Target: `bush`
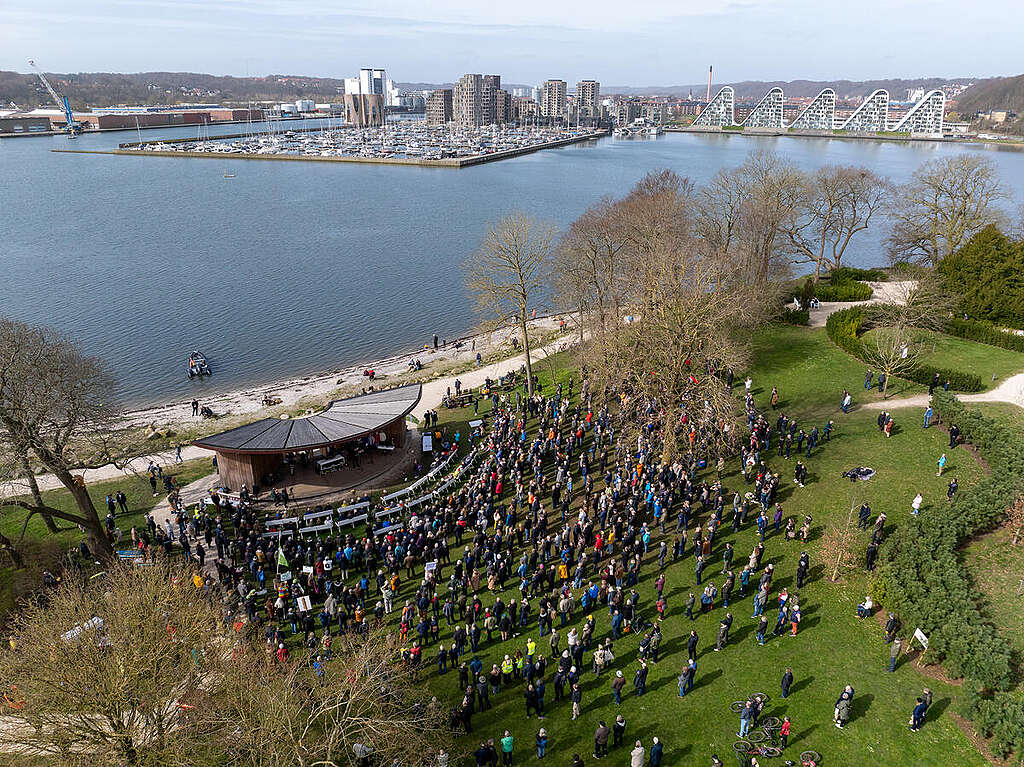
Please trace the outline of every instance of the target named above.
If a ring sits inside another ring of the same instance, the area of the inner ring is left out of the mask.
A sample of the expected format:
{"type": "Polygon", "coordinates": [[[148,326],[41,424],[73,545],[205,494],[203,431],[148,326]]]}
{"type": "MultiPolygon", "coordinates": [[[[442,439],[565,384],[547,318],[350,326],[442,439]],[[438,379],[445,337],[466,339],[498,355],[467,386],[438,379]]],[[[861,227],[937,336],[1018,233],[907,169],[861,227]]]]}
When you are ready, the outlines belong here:
{"type": "MultiPolygon", "coordinates": [[[[865,354],[860,336],[864,331],[867,318],[862,307],[851,307],[837,312],[829,316],[826,322],[826,332],[832,342],[853,356],[864,360],[865,354]]],[[[980,377],[972,373],[922,364],[902,373],[899,377],[928,386],[937,372],[941,382],[950,381],[950,389],[965,392],[975,392],[983,390],[983,383],[980,377]]]]}
{"type": "Polygon", "coordinates": [[[1024,241],[1014,241],[1003,234],[994,226],[989,226],[973,236],[967,244],[940,262],[938,269],[946,289],[959,297],[963,308],[970,316],[1018,328],[1024,328],[1024,241]]]}
{"type": "Polygon", "coordinates": [[[876,268],[867,269],[863,269],[851,267],[841,267],[830,272],[829,277],[830,281],[834,284],[841,282],[860,281],[874,281],[878,282],[888,280],[888,275],[884,270],[876,268]]]}
{"type": "Polygon", "coordinates": [[[1024,352],[1024,336],[1006,332],[991,323],[978,320],[966,320],[959,318],[953,318],[946,324],[946,332],[951,335],[986,344],[1020,352],[1024,352]]]}
{"type": "Polygon", "coordinates": [[[1024,697],[1016,691],[1011,649],[979,611],[976,589],[958,559],[957,548],[970,537],[989,531],[1002,522],[1006,510],[1024,490],[1024,442],[1018,433],[966,407],[953,396],[938,390],[931,401],[936,414],[944,423],[960,425],[964,438],[983,452],[993,472],[950,504],[939,504],[924,516],[915,517],[898,528],[885,546],[879,577],[888,610],[898,610],[905,629],[920,628],[929,636],[928,656],[944,665],[950,676],[967,679],[964,713],[971,717],[982,733],[993,738],[993,748],[1001,757],[1013,751],[1024,753],[1024,697]]]}
{"type": "Polygon", "coordinates": [[[820,301],[840,301],[844,302],[857,301],[865,301],[871,298],[873,292],[870,286],[863,282],[849,281],[851,282],[829,283],[819,283],[816,287],[816,294],[820,301]]]}
{"type": "Polygon", "coordinates": [[[805,326],[809,325],[810,313],[808,309],[803,309],[783,308],[781,318],[782,322],[792,325],[798,325],[805,326]]]}

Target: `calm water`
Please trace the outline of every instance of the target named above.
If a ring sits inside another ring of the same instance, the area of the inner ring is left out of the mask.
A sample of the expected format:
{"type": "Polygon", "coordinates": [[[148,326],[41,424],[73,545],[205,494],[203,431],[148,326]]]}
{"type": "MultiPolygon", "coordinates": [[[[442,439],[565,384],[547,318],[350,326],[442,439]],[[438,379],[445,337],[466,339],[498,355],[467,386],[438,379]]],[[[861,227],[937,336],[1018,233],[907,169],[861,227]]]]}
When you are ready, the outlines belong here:
{"type": "MultiPolygon", "coordinates": [[[[865,165],[900,182],[930,157],[962,152],[983,152],[992,158],[1019,199],[1024,199],[1024,153],[967,146],[679,134],[668,134],[655,140],[604,140],[461,170],[348,164],[145,158],[58,154],[52,148],[104,149],[136,138],[131,132],[82,137],[72,144],[62,137],[0,140],[0,312],[25,321],[49,324],[79,339],[88,352],[103,356],[115,370],[125,402],[139,404],[186,398],[358,363],[414,348],[436,334],[449,337],[465,332],[475,321],[458,265],[478,244],[487,222],[518,208],[564,227],[601,196],[621,194],[648,171],[668,167],[700,184],[722,167],[740,164],[749,152],[768,148],[809,169],[828,163],[865,165]],[[216,374],[209,381],[189,383],[184,360],[193,347],[209,356],[216,374]]],[[[867,266],[884,262],[879,234],[863,238],[850,263],[867,266]]],[[[146,140],[194,134],[194,128],[144,132],[146,140]]]]}

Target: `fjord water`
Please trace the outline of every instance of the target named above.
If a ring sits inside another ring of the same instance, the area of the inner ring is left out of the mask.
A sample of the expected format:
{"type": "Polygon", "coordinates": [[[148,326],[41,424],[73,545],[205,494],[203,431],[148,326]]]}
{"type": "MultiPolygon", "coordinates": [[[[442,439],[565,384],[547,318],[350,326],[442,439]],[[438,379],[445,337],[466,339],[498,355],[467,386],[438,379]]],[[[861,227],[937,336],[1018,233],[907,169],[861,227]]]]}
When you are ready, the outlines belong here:
{"type": "MultiPolygon", "coordinates": [[[[861,165],[901,182],[928,159],[966,151],[990,157],[1017,198],[1024,199],[1024,153],[963,144],[909,143],[668,133],[654,140],[601,140],[461,170],[343,163],[247,161],[52,153],[51,149],[109,149],[136,138],[134,132],[83,136],[71,143],[65,137],[0,139],[0,313],[32,323],[47,324],[78,339],[87,352],[105,357],[118,380],[121,398],[134,405],[184,399],[364,362],[416,348],[433,336],[453,337],[471,329],[475,317],[459,265],[479,243],[489,221],[518,209],[564,227],[601,196],[620,195],[648,171],[669,168],[699,184],[755,151],[771,150],[807,169],[827,164],[861,165]],[[206,382],[188,382],[185,363],[192,348],[207,353],[216,374],[206,382]]],[[[875,232],[863,237],[849,262],[863,267],[883,263],[881,221],[875,232]]],[[[145,131],[145,140],[195,135],[195,128],[145,131]]],[[[222,126],[211,134],[237,132],[240,126],[222,126]]]]}

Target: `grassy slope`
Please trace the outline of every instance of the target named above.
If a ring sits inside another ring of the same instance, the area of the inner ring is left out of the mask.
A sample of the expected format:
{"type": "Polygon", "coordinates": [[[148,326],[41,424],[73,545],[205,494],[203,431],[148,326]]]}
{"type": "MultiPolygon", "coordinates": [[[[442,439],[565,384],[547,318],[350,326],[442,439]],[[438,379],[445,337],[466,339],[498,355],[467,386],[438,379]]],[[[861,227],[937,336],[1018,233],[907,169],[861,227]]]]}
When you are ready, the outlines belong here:
{"type": "MultiPolygon", "coordinates": [[[[929,349],[920,360],[922,364],[971,372],[979,375],[985,388],[991,388],[1009,376],[1024,369],[1024,354],[1015,351],[987,345],[943,334],[926,331],[915,331],[915,340],[929,349]]],[[[879,330],[872,330],[865,334],[866,339],[879,330]]]]}
{"type": "MultiPolygon", "coordinates": [[[[102,520],[107,514],[105,496],[123,490],[128,498],[129,513],[116,515],[116,524],[124,533],[123,541],[130,545],[130,527],[143,524],[145,514],[164,498],[162,483],[158,487],[159,495],[154,499],[147,476],[130,474],[120,479],[94,483],[89,486],[89,492],[102,520]]],[[[76,545],[82,538],[78,528],[60,520],[56,520],[61,532],[52,536],[47,533],[42,519],[38,515],[31,518],[26,529],[24,546],[28,549],[28,561],[37,563],[39,567],[53,567],[52,561],[70,547],[76,545]]],[[[27,567],[25,571],[17,571],[5,566],[0,568],[0,619],[12,609],[18,596],[39,586],[38,568],[27,567]]],[[[163,467],[183,486],[210,473],[212,468],[208,459],[188,461],[177,466],[163,467]]],[[[0,531],[16,542],[21,535],[27,512],[17,507],[0,505],[0,531]]],[[[73,511],[74,505],[69,493],[61,490],[43,492],[44,501],[59,509],[73,511]]]]}
{"type": "MultiPolygon", "coordinates": [[[[772,385],[779,385],[784,407],[808,427],[832,417],[839,424],[837,438],[810,458],[811,483],[802,490],[791,485],[792,460],[771,459],[784,475],[782,501],[787,514],[815,516],[814,539],[808,544],[814,579],[801,593],[806,617],[798,637],[772,639],[762,648],[754,643],[751,596],[731,606],[735,619],[730,645],[720,654],[711,651],[721,609],[694,622],[701,639],[696,687],[685,699],[678,699],[675,681],[685,658],[685,634],[691,626],[680,609],[695,581],[692,557],[667,567],[669,605],[662,659],[651,672],[647,697],[628,697],[617,711],[610,692],[610,678],[585,675],[582,719],[572,723],[566,703],[554,706],[550,678],[546,703],[550,712],[543,724],[549,732],[549,756],[564,764],[577,752],[589,760],[593,731],[600,718],[610,723],[620,710],[628,721],[627,739],[641,738],[648,747],[654,734],[666,743],[666,762],[675,765],[706,765],[714,751],[729,762],[738,718],[728,710],[729,702],[758,689],[773,695],[768,713],[793,718],[792,751],[811,747],[825,754],[827,764],[984,764],[983,760],[948,718],[940,716],[955,696],[955,688],[926,680],[905,664],[892,676],[882,671],[889,657],[877,623],[855,619],[855,608],[867,589],[866,577],[856,573],[838,586],[824,582],[817,556],[823,522],[846,515],[852,487],[838,476],[843,469],[864,463],[879,469],[877,478],[855,489],[897,524],[907,516],[914,489],[920,488],[928,503],[944,496],[945,481],[934,478],[933,463],[945,443],[941,431],[916,428],[916,411],[897,420],[905,426],[887,441],[874,428],[874,410],[843,416],[838,410],[838,396],[845,385],[858,400],[878,394],[863,395],[861,365],[836,350],[820,331],[779,327],[759,336],[753,378],[758,405],[764,408],[772,385]],[[932,720],[922,733],[910,734],[905,725],[915,697],[926,684],[936,693],[932,720]],[[837,695],[848,682],[858,693],[855,721],[843,732],[831,726],[831,710],[837,695]],[[778,681],[787,664],[796,674],[795,693],[784,703],[778,696],[778,681]]],[[[480,737],[498,737],[507,726],[516,737],[519,763],[536,759],[531,743],[540,723],[523,719],[522,684],[497,696],[497,706],[473,718],[474,733],[462,742],[471,749],[480,737]]],[[[777,564],[776,587],[792,586],[799,547],[768,537],[766,560],[777,564]]],[[[456,674],[438,677],[432,663],[435,647],[424,652],[432,688],[453,703],[458,696],[456,674]]],[[[636,637],[616,642],[617,663],[630,681],[636,665],[636,637]]],[[[480,648],[485,668],[526,642],[524,637],[480,648]]],[[[963,452],[950,459],[964,486],[980,473],[963,452]]],[[[652,612],[654,565],[647,564],[639,589],[648,613],[652,612]]],[[[752,549],[756,536],[749,527],[737,536],[727,532],[741,558],[752,549]]],[[[596,611],[597,637],[608,631],[607,610],[596,611]]],[[[724,480],[730,489],[738,485],[734,473],[724,480]]],[[[626,753],[612,756],[614,763],[625,763],[626,753]]],[[[720,584],[717,569],[709,576],[720,584]]]]}

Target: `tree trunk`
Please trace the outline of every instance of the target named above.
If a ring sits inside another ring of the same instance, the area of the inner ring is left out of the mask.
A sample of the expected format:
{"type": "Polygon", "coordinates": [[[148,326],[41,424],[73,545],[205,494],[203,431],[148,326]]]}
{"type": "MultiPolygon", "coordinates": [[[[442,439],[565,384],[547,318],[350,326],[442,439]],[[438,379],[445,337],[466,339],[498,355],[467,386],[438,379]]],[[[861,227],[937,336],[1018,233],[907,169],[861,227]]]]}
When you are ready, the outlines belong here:
{"type": "MultiPolygon", "coordinates": [[[[22,454],[21,458],[22,468],[34,502],[38,506],[44,506],[41,495],[35,475],[31,467],[27,454],[22,454]]],[[[59,532],[52,516],[45,513],[41,513],[47,531],[52,534],[59,532]]]]}
{"type": "Polygon", "coordinates": [[[113,547],[99,518],[92,500],[85,486],[76,484],[73,477],[67,470],[55,473],[74,498],[80,514],[83,519],[81,523],[85,530],[92,553],[103,563],[114,556],[113,547]]]}
{"type": "Polygon", "coordinates": [[[24,566],[24,559],[14,546],[10,539],[1,533],[0,534],[0,549],[7,552],[11,558],[13,564],[16,569],[22,569],[24,566]]]}
{"type": "Polygon", "coordinates": [[[527,377],[528,383],[528,396],[532,397],[534,390],[532,367],[530,347],[530,343],[528,335],[528,325],[527,316],[524,311],[520,318],[520,328],[522,333],[527,377]]]}
{"type": "Polygon", "coordinates": [[[891,375],[887,372],[885,372],[885,382],[883,386],[883,400],[887,398],[887,393],[888,387],[890,380],[891,375]]]}

